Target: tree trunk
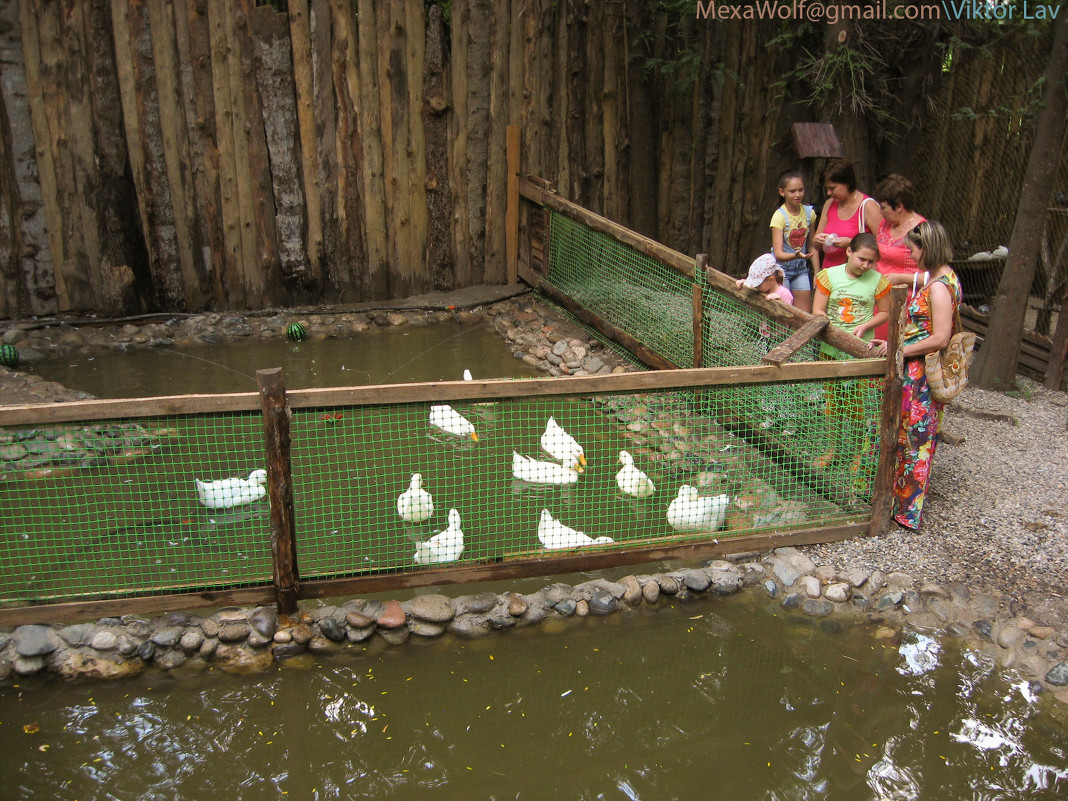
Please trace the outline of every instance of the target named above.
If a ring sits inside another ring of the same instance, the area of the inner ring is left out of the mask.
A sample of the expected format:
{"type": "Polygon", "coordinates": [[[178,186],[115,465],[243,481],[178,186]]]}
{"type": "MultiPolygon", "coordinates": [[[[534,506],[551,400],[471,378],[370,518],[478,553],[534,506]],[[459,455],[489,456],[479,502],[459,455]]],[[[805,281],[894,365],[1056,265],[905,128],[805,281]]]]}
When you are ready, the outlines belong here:
{"type": "Polygon", "coordinates": [[[1038,259],[1039,243],[1057,170],[1060,147],[1064,137],[1068,107],[1065,82],[1068,71],[1068,15],[1055,21],[1053,45],[1045,73],[1044,104],[1037,121],[1036,131],[1009,247],[1010,254],[995,297],[989,328],[976,362],[973,379],[976,385],[985,388],[1008,388],[1015,375],[1025,314],[1038,259]]]}
{"type": "Polygon", "coordinates": [[[425,269],[434,290],[450,290],[456,287],[455,266],[451,251],[450,228],[450,195],[447,118],[445,114],[449,106],[445,89],[445,33],[441,5],[432,4],[427,11],[426,56],[424,68],[424,100],[422,112],[426,143],[426,204],[428,225],[425,269]]]}

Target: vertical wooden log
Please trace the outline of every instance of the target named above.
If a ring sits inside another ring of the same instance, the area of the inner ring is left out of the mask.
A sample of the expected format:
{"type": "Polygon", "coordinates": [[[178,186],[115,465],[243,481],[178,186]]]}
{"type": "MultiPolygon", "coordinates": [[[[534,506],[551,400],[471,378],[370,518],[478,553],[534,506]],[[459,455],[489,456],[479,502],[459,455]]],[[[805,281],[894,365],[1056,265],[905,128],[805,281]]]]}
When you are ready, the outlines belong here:
{"type": "Polygon", "coordinates": [[[311,33],[308,0],[289,0],[288,5],[295,97],[299,134],[300,167],[306,206],[307,256],[310,280],[318,285],[322,279],[321,255],[323,238],[317,163],[311,47],[311,33]]]}
{"type": "MultiPolygon", "coordinates": [[[[53,276],[58,311],[72,309],[71,297],[64,274],[64,267],[67,256],[62,235],[64,216],[61,208],[57,178],[57,166],[52,147],[52,137],[47,109],[49,98],[45,97],[40,26],[40,13],[30,0],[20,0],[19,18],[22,24],[22,40],[34,138],[37,143],[38,171],[42,200],[44,206],[49,246],[53,262],[53,276]]],[[[52,10],[58,14],[58,5],[52,10]]]]}
{"type": "Polygon", "coordinates": [[[88,67],[93,150],[88,156],[94,165],[95,192],[86,191],[86,202],[92,210],[87,223],[96,227],[100,251],[100,275],[103,285],[99,292],[105,314],[120,316],[147,311],[151,307],[153,295],[151,268],[140,216],[129,212],[139,204],[130,169],[126,134],[122,122],[123,108],[109,0],[89,0],[85,5],[84,25],[88,67]]]}
{"type": "Polygon", "coordinates": [[[520,163],[520,126],[510,124],[507,128],[507,161],[508,165],[507,178],[506,241],[506,269],[508,285],[517,283],[518,246],[519,228],[519,185],[520,163]]]}
{"type": "Polygon", "coordinates": [[[175,7],[175,28],[190,159],[192,164],[192,199],[202,234],[202,253],[194,253],[201,274],[206,274],[212,308],[225,308],[229,301],[224,282],[228,257],[221,210],[220,155],[216,137],[217,130],[214,97],[211,39],[207,7],[197,0],[177,0],[175,7]]]}
{"type": "Polygon", "coordinates": [[[703,287],[705,272],[707,268],[707,254],[696,254],[695,263],[695,275],[692,287],[693,331],[694,336],[693,355],[693,367],[698,368],[703,367],[703,350],[704,328],[703,303],[703,287]]]}
{"type": "Polygon", "coordinates": [[[154,68],[163,164],[171,199],[171,214],[174,224],[177,266],[180,271],[184,290],[183,307],[187,309],[203,309],[210,291],[211,278],[210,271],[205,269],[201,254],[204,239],[192,195],[193,187],[185,110],[181,97],[174,10],[172,3],[148,2],[147,10],[151,33],[151,50],[154,68]]]}
{"type": "Polygon", "coordinates": [[[270,504],[273,575],[279,614],[290,615],[296,612],[299,593],[299,576],[292,481],[290,426],[290,411],[287,405],[284,383],[280,368],[271,368],[256,371],[263,415],[265,449],[268,478],[268,496],[270,504]]]}
{"type": "Polygon", "coordinates": [[[868,533],[872,536],[882,536],[888,532],[891,524],[894,493],[894,476],[898,438],[902,412],[901,404],[904,366],[901,350],[901,336],[905,323],[907,290],[903,287],[894,287],[891,291],[887,349],[887,369],[882,397],[882,410],[880,424],[880,443],[879,458],[873,486],[871,516],[868,533]]]}
{"type": "Polygon", "coordinates": [[[426,204],[420,199],[426,190],[426,149],[421,110],[424,96],[423,78],[426,55],[426,23],[424,3],[400,3],[403,14],[396,13],[392,27],[394,35],[400,39],[396,52],[393,80],[394,102],[405,107],[404,145],[397,149],[405,155],[406,168],[401,185],[405,197],[407,221],[401,230],[407,229],[398,244],[403,244],[403,249],[398,255],[400,262],[410,265],[409,291],[398,294],[402,297],[413,292],[422,292],[428,288],[427,276],[423,268],[426,250],[428,222],[426,204]],[[404,78],[398,82],[398,73],[404,78]]]}
{"type": "Polygon", "coordinates": [[[468,166],[469,154],[469,128],[473,121],[470,117],[469,88],[469,73],[468,32],[471,21],[471,14],[468,0],[461,0],[452,5],[451,29],[451,93],[453,112],[448,118],[449,141],[451,146],[448,162],[450,201],[453,219],[452,229],[453,241],[452,251],[456,254],[455,281],[457,286],[466,286],[476,282],[472,280],[475,258],[472,237],[472,217],[469,204],[469,185],[472,179],[468,166]]]}
{"type": "Polygon", "coordinates": [[[227,40],[226,19],[229,4],[207,3],[209,26],[215,138],[218,150],[220,211],[225,257],[220,284],[225,300],[232,309],[246,306],[247,291],[243,277],[244,251],[242,218],[237,185],[233,114],[233,100],[230,89],[229,66],[231,50],[227,40]]]}
{"type": "Polygon", "coordinates": [[[275,305],[282,299],[276,212],[270,169],[270,159],[264,125],[264,113],[257,85],[251,21],[252,0],[236,0],[232,20],[233,26],[228,33],[232,51],[238,57],[230,61],[232,88],[237,103],[239,94],[243,107],[235,110],[242,115],[240,127],[235,127],[235,142],[239,142],[238,153],[244,148],[247,165],[244,174],[239,168],[239,185],[246,194],[243,204],[250,214],[243,222],[250,235],[246,241],[252,243],[252,259],[246,258],[246,272],[253,295],[250,299],[254,308],[275,305]]]}
{"type": "Polygon", "coordinates": [[[508,185],[507,166],[507,130],[508,81],[506,71],[508,62],[509,30],[512,20],[508,1],[500,0],[492,4],[489,12],[490,32],[490,44],[488,74],[488,134],[486,142],[485,235],[485,254],[482,269],[482,279],[484,283],[500,284],[507,280],[506,214],[508,185]]]}
{"type": "Polygon", "coordinates": [[[359,122],[363,153],[360,171],[360,188],[363,198],[366,230],[375,233],[366,237],[367,289],[369,297],[377,299],[390,297],[390,281],[389,242],[394,232],[388,230],[385,191],[384,148],[386,144],[381,124],[380,87],[378,77],[378,48],[380,44],[376,35],[376,4],[371,0],[359,0],[357,20],[358,28],[358,75],[349,83],[353,88],[353,105],[360,110],[359,122]]]}
{"type": "Polygon", "coordinates": [[[8,182],[3,190],[7,196],[10,232],[10,252],[5,256],[4,267],[8,280],[4,289],[8,317],[50,314],[56,311],[55,279],[39,173],[27,75],[29,69],[18,3],[0,4],[0,59],[3,63],[3,78],[0,82],[0,113],[4,119],[0,123],[5,149],[3,170],[8,182]]]}
{"type": "Polygon", "coordinates": [[[328,292],[337,296],[343,289],[342,270],[338,264],[337,193],[337,177],[336,102],[332,69],[333,31],[331,0],[311,0],[310,12],[312,71],[314,102],[316,160],[318,165],[317,180],[320,197],[320,211],[322,234],[321,258],[325,285],[328,292]]]}
{"type": "Polygon", "coordinates": [[[331,5],[333,17],[332,56],[333,81],[336,100],[337,222],[337,262],[336,273],[339,283],[339,297],[342,301],[389,296],[384,289],[380,295],[371,295],[368,290],[366,216],[361,180],[364,169],[364,135],[377,136],[377,131],[364,131],[359,122],[363,111],[359,80],[358,27],[364,20],[353,18],[353,4],[346,0],[334,0],[331,5]]]}
{"type": "Polygon", "coordinates": [[[451,244],[452,216],[450,202],[448,116],[449,103],[446,94],[446,62],[445,33],[442,6],[434,2],[427,10],[425,57],[423,77],[424,102],[422,108],[422,121],[425,138],[425,187],[427,222],[427,238],[425,269],[432,288],[436,290],[450,290],[456,287],[455,267],[451,244]]]}
{"type": "Polygon", "coordinates": [[[314,298],[315,282],[306,261],[304,193],[300,178],[301,155],[298,128],[293,66],[290,59],[289,18],[268,5],[251,9],[250,21],[255,57],[253,61],[257,93],[261,101],[262,121],[269,160],[269,174],[274,203],[279,269],[286,300],[294,298],[306,301],[314,298]]]}

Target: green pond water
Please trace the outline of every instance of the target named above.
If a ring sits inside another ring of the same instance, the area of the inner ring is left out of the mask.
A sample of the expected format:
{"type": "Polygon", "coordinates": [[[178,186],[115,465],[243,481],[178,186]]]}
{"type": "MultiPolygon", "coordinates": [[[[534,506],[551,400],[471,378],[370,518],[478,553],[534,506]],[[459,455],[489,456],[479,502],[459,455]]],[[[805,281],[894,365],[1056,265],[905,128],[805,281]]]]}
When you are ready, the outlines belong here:
{"type": "Polygon", "coordinates": [[[446,637],[399,647],[360,647],[318,662],[301,658],[256,676],[151,674],[120,682],[67,685],[21,679],[0,690],[0,782],[7,798],[30,799],[501,799],[771,799],[886,800],[1060,799],[1068,795],[1068,730],[1045,714],[1027,684],[995,670],[990,658],[952,641],[940,642],[920,632],[906,632],[903,641],[876,639],[874,626],[838,627],[786,614],[760,594],[674,602],[604,618],[578,618],[467,642],[446,637]]]}
{"type": "MultiPolygon", "coordinates": [[[[1024,681],[996,669],[990,656],[921,631],[879,638],[874,627],[794,617],[758,590],[726,599],[669,600],[605,618],[573,618],[466,642],[448,636],[392,648],[377,640],[319,661],[302,657],[258,675],[152,673],[113,683],[62,684],[45,678],[15,679],[0,688],[0,797],[23,799],[643,799],[873,799],[1055,799],[1068,797],[1068,731],[1024,681]]],[[[294,413],[294,463],[302,575],[410,565],[413,541],[443,527],[449,507],[461,508],[470,557],[482,557],[534,546],[537,512],[544,506],[593,536],[662,527],[663,509],[654,502],[626,502],[611,491],[621,436],[589,402],[564,398],[534,404],[518,400],[464,408],[481,432],[477,447],[427,431],[422,403],[389,413],[318,410],[294,413]],[[578,487],[548,491],[514,485],[506,465],[513,448],[536,456],[538,433],[551,412],[580,434],[591,465],[578,487]],[[438,507],[432,520],[415,528],[398,522],[393,502],[413,471],[421,471],[438,507]]],[[[8,482],[0,491],[16,529],[2,533],[22,549],[3,573],[27,600],[73,584],[131,586],[206,581],[221,575],[248,581],[270,576],[266,508],[256,506],[220,513],[197,507],[191,477],[240,474],[255,467],[262,436],[257,416],[249,414],[220,434],[191,419],[174,421],[186,446],[61,482],[8,482]],[[96,533],[61,548],[44,536],[57,521],[34,517],[34,510],[64,499],[64,525],[96,533]],[[85,560],[102,552],[131,556],[112,576],[86,571],[85,560]]],[[[281,365],[289,387],[457,378],[466,366],[480,378],[530,375],[486,326],[383,330],[369,341],[247,342],[184,355],[165,350],[87,357],[39,373],[102,397],[253,389],[255,368],[281,365]]],[[[507,588],[530,593],[557,578],[510,583],[507,588]]],[[[665,471],[654,476],[670,495],[683,477],[665,471]]],[[[504,590],[503,584],[448,588],[449,594],[504,590]]],[[[594,574],[558,579],[575,583],[594,574]]]]}

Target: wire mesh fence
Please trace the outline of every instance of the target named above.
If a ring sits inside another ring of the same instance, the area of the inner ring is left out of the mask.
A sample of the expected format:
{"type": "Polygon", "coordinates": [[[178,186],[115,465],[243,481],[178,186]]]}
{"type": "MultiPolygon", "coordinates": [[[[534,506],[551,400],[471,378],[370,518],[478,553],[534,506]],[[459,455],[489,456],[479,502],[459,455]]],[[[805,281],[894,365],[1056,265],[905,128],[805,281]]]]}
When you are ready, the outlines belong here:
{"type": "Polygon", "coordinates": [[[278,581],[279,524],[268,499],[293,496],[293,537],[301,579],[344,579],[536,560],[549,573],[553,556],[639,551],[780,532],[864,528],[871,515],[881,394],[877,365],[837,366],[807,342],[782,369],[760,364],[764,356],[794,333],[792,328],[710,284],[700,270],[695,279],[610,237],[554,213],[548,235],[548,280],[661,355],[691,365],[698,349],[706,369],[569,378],[436,383],[298,391],[272,397],[263,374],[259,396],[228,396],[226,410],[211,396],[195,396],[174,415],[175,399],[99,402],[98,420],[78,419],[82,406],[67,412],[69,422],[44,426],[37,421],[62,419],[53,406],[34,411],[1,409],[0,606],[267,586],[278,581]],[[285,409],[286,460],[272,444],[279,410],[285,409]]]}
{"type": "MultiPolygon", "coordinates": [[[[298,408],[292,414],[292,476],[300,573],[308,579],[416,570],[431,565],[489,563],[585,548],[606,549],[754,533],[861,519],[867,512],[867,489],[854,474],[815,469],[787,447],[787,437],[821,438],[825,422],[820,409],[828,381],[801,381],[775,389],[800,403],[791,431],[753,430],[737,407],[745,391],[754,399],[778,398],[766,385],[682,388],[670,391],[540,395],[468,400],[450,405],[422,402],[298,408]]],[[[0,486],[4,538],[0,553],[0,601],[6,604],[195,591],[268,583],[271,578],[271,527],[265,484],[261,420],[255,412],[70,425],[61,436],[87,439],[124,426],[152,433],[152,441],[119,459],[81,461],[40,474],[12,472],[0,486]]],[[[41,429],[27,428],[10,432],[25,437],[41,429]]]]}

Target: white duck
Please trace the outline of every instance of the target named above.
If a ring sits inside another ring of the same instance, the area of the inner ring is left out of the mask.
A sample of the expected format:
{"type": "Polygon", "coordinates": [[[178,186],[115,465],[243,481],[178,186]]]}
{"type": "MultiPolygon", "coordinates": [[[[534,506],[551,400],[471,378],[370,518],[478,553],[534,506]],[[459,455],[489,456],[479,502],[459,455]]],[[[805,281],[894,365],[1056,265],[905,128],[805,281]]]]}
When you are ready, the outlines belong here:
{"type": "Polygon", "coordinates": [[[463,371],[463,380],[468,381],[473,381],[473,376],[470,370],[465,368],[463,371]]]}
{"type": "Polygon", "coordinates": [[[592,538],[580,531],[573,529],[554,519],[548,509],[542,509],[538,529],[538,537],[543,546],[548,550],[571,549],[593,545],[613,543],[613,539],[606,536],[592,538]]]}
{"type": "Polygon", "coordinates": [[[199,504],[209,508],[229,508],[258,500],[266,495],[267,471],[263,469],[258,469],[251,472],[248,479],[232,478],[206,482],[194,478],[199,504]]]}
{"type": "Polygon", "coordinates": [[[587,462],[582,446],[562,427],[556,422],[554,417],[550,417],[547,422],[545,430],[541,436],[540,443],[542,449],[557,459],[563,461],[570,455],[581,465],[585,466],[587,462]]]}
{"type": "Polygon", "coordinates": [[[461,527],[461,517],[457,509],[453,508],[449,512],[449,523],[448,527],[425,542],[417,543],[414,558],[415,564],[434,564],[452,562],[458,560],[464,549],[464,536],[461,527]]]}
{"type": "Polygon", "coordinates": [[[532,483],[547,484],[572,484],[578,482],[579,474],[583,469],[573,456],[569,456],[562,465],[554,462],[546,462],[535,460],[534,458],[521,455],[513,450],[512,465],[512,473],[515,478],[532,483]]]}
{"type": "Polygon", "coordinates": [[[432,495],[422,488],[422,477],[420,473],[412,473],[409,488],[398,496],[396,505],[398,513],[404,521],[416,523],[424,521],[431,517],[434,511],[434,505],[432,495]]]}
{"type": "Polygon", "coordinates": [[[654,484],[647,474],[636,467],[632,456],[627,450],[621,450],[619,454],[619,461],[623,465],[617,473],[615,479],[620,491],[627,495],[639,498],[646,498],[654,494],[656,489],[654,484]]]}
{"type": "Polygon", "coordinates": [[[699,495],[697,488],[689,485],[681,485],[675,498],[670,502],[667,512],[667,519],[672,528],[679,531],[713,531],[719,528],[724,522],[730,497],[725,494],[713,497],[703,497],[699,495]]]}
{"type": "Polygon", "coordinates": [[[441,405],[432,405],[430,408],[429,421],[431,425],[454,435],[468,437],[477,442],[478,436],[473,424],[449,405],[443,404],[441,405]]]}

